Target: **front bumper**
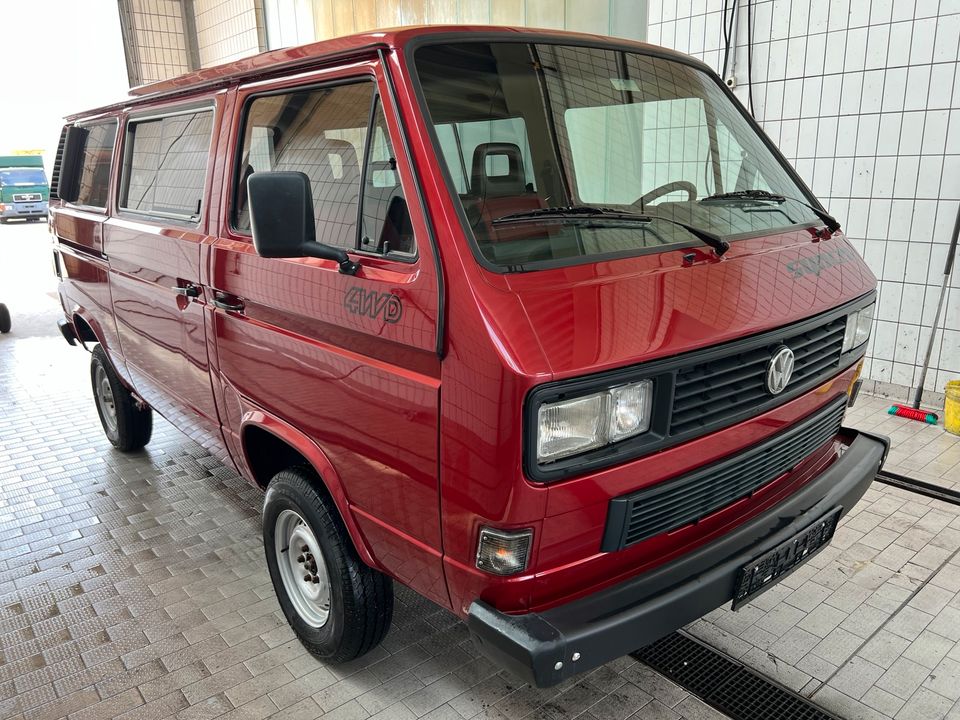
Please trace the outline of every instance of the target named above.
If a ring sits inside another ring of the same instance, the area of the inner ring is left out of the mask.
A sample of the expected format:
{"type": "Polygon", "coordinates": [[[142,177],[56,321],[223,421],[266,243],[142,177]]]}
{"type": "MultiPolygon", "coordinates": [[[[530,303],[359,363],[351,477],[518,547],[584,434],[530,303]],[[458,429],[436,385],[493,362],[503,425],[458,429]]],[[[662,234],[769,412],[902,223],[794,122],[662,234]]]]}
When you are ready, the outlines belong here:
{"type": "Polygon", "coordinates": [[[534,685],[546,688],[653,642],[732,599],[738,569],[788,539],[839,505],[845,515],[867,490],[887,455],[889,439],[845,428],[840,433],[849,444],[844,452],[830,467],[785,501],[738,527],[720,539],[699,548],[677,560],[615,586],[543,612],[514,615],[503,614],[483,601],[474,601],[469,608],[467,622],[470,633],[483,655],[534,685]]]}
{"type": "Polygon", "coordinates": [[[48,212],[48,203],[45,201],[31,202],[4,203],[4,207],[0,215],[3,219],[13,219],[36,218],[46,217],[48,212]]]}

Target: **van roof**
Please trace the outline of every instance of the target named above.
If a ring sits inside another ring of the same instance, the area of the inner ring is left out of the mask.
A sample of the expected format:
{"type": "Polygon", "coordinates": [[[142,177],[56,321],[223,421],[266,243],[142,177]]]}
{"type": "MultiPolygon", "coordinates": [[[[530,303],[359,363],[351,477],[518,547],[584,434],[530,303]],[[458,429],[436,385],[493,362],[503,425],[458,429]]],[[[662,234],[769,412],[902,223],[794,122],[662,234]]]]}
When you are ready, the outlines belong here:
{"type": "Polygon", "coordinates": [[[614,44],[634,47],[639,50],[656,48],[656,52],[690,61],[690,57],[674,51],[630,40],[583,33],[556,30],[476,25],[425,25],[385,29],[340,37],[300,46],[277,49],[220,65],[201,69],[173,78],[131,88],[128,99],[106,106],[67,116],[70,121],[116,111],[128,107],[195,92],[202,89],[212,89],[293,69],[304,69],[347,57],[373,53],[380,49],[387,50],[399,49],[415,39],[430,35],[525,36],[537,39],[566,41],[581,44],[614,44]]]}
{"type": "Polygon", "coordinates": [[[32,168],[43,167],[43,160],[41,155],[12,155],[10,156],[0,156],[0,168],[32,168]]]}

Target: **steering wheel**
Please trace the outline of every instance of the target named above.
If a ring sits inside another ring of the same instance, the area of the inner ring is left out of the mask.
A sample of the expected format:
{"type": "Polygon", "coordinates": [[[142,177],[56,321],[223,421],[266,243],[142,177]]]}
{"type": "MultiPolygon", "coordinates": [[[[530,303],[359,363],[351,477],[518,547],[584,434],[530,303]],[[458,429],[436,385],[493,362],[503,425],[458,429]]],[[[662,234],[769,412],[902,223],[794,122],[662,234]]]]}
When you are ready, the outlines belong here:
{"type": "Polygon", "coordinates": [[[685,180],[679,180],[664,184],[644,194],[634,202],[634,205],[645,205],[663,196],[676,191],[684,191],[689,195],[688,200],[691,201],[695,200],[697,196],[697,188],[693,183],[685,180]]]}

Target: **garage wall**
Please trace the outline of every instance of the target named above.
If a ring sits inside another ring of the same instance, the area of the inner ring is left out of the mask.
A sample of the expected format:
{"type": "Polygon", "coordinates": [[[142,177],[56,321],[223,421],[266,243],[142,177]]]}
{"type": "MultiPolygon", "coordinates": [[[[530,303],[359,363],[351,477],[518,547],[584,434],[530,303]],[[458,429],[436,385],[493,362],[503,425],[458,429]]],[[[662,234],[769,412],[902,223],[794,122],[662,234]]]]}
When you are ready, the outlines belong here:
{"type": "Polygon", "coordinates": [[[176,0],[120,0],[118,7],[130,85],[134,86],[157,81],[187,72],[191,69],[188,47],[188,35],[185,30],[184,5],[176,0]]]}
{"type": "Polygon", "coordinates": [[[266,47],[264,30],[261,18],[263,12],[261,0],[193,0],[193,11],[199,66],[204,67],[226,62],[261,52],[266,47]]]}
{"type": "Polygon", "coordinates": [[[621,36],[633,39],[644,39],[647,0],[287,0],[264,0],[269,46],[273,48],[380,28],[420,24],[471,23],[554,28],[621,36]]]}
{"type": "MultiPolygon", "coordinates": [[[[881,282],[878,311],[864,376],[880,384],[874,388],[904,400],[918,381],[919,369],[930,334],[947,248],[960,199],[960,73],[957,66],[960,37],[960,0],[754,0],[753,91],[755,116],[831,212],[836,215],[881,282]]],[[[695,55],[720,72],[723,60],[721,24],[723,0],[685,0],[650,4],[648,40],[695,55]]],[[[945,329],[938,331],[926,390],[941,392],[947,379],[960,377],[960,272],[955,272],[946,305],[945,329]]],[[[746,0],[741,0],[736,94],[747,103],[746,0]]]]}

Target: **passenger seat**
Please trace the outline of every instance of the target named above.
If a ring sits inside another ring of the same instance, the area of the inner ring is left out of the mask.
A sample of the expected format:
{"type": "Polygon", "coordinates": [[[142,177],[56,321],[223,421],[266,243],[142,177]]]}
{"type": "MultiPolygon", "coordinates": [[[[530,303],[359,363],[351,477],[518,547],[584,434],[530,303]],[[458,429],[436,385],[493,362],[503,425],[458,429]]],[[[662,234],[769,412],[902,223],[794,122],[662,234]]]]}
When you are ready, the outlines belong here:
{"type": "Polygon", "coordinates": [[[297,171],[305,173],[310,178],[315,213],[317,241],[338,247],[354,249],[355,243],[360,184],[360,171],[356,149],[349,141],[322,137],[300,135],[296,137],[277,156],[274,171],[297,171]]]}
{"type": "Polygon", "coordinates": [[[482,229],[489,242],[499,242],[544,235],[544,227],[514,225],[495,228],[492,221],[505,215],[542,208],[543,203],[537,193],[528,187],[521,150],[517,144],[501,142],[489,142],[478,144],[473,153],[470,194],[464,202],[471,225],[476,229],[482,229]],[[508,164],[507,174],[499,175],[488,174],[488,158],[506,157],[508,164]]]}

